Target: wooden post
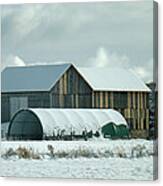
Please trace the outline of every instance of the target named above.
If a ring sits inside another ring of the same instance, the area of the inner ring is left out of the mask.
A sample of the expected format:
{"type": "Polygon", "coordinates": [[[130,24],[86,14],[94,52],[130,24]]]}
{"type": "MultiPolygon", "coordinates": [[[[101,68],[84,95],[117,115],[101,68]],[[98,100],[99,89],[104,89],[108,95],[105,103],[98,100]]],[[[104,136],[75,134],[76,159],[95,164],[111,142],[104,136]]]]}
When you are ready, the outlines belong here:
{"type": "Polygon", "coordinates": [[[135,96],[135,92],[133,92],[133,106],[134,110],[136,107],[136,103],[135,96]]]}
{"type": "Polygon", "coordinates": [[[146,97],[146,93],[144,93],[144,104],[145,102],[144,108],[146,109],[147,108],[146,97]]]}
{"type": "Polygon", "coordinates": [[[110,92],[110,105],[111,103],[110,107],[113,108],[114,106],[114,101],[113,92],[110,92]]]}
{"type": "Polygon", "coordinates": [[[137,104],[138,118],[138,129],[140,129],[140,93],[138,93],[137,96],[137,103],[139,104],[137,104]]]}
{"type": "Polygon", "coordinates": [[[65,73],[64,76],[64,94],[67,94],[67,73],[65,73]]]}
{"type": "Polygon", "coordinates": [[[92,93],[92,108],[95,108],[94,97],[95,95],[93,91],[92,93]]]}
{"type": "Polygon", "coordinates": [[[62,108],[62,93],[63,89],[62,82],[63,79],[61,78],[59,82],[59,107],[62,108]]]}
{"type": "Polygon", "coordinates": [[[128,109],[128,118],[131,118],[131,112],[130,114],[131,104],[131,94],[132,93],[128,92],[127,97],[128,98],[127,101],[128,105],[127,103],[128,107],[127,111],[128,109]]]}
{"type": "Polygon", "coordinates": [[[53,100],[52,93],[50,93],[49,95],[50,105],[49,103],[51,109],[53,106],[53,100]]]}
{"type": "Polygon", "coordinates": [[[80,107],[79,106],[78,99],[78,94],[76,94],[76,108],[80,107]]]}
{"type": "Polygon", "coordinates": [[[128,108],[131,108],[131,93],[129,91],[127,94],[127,99],[128,97],[127,102],[128,108]]]}
{"type": "Polygon", "coordinates": [[[143,109],[143,93],[141,91],[140,96],[140,103],[141,107],[139,108],[143,109]]]}
{"type": "Polygon", "coordinates": [[[148,131],[149,127],[149,109],[146,109],[146,128],[148,131]]]}
{"type": "Polygon", "coordinates": [[[108,92],[105,92],[105,108],[108,108],[108,92]]]}
{"type": "Polygon", "coordinates": [[[136,119],[134,117],[133,122],[133,128],[135,131],[136,127],[136,119]]]}
{"type": "Polygon", "coordinates": [[[98,92],[95,93],[96,103],[96,108],[99,108],[98,96],[98,92]]]}
{"type": "Polygon", "coordinates": [[[98,93],[100,94],[100,108],[103,108],[103,92],[98,93]]]}

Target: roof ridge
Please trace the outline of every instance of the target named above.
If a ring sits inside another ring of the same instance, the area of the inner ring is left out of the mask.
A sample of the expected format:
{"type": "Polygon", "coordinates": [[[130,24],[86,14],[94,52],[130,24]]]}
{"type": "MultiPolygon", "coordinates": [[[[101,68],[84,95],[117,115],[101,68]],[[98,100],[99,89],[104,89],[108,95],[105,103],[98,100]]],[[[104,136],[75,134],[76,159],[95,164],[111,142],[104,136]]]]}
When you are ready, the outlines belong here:
{"type": "Polygon", "coordinates": [[[3,70],[2,72],[7,69],[21,68],[26,68],[37,67],[41,67],[54,66],[70,65],[72,65],[72,63],[55,63],[57,64],[53,63],[55,64],[31,64],[23,66],[6,66],[3,70]]]}

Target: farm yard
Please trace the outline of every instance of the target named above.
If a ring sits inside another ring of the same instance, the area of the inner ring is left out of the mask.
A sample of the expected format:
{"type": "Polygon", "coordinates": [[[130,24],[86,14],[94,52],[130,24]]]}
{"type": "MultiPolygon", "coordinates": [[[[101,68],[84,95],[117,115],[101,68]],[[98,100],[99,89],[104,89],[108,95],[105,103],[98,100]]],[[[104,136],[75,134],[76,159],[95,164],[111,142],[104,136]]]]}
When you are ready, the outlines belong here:
{"type": "Polygon", "coordinates": [[[1,21],[2,33],[1,98],[0,153],[0,177],[38,178],[48,178],[122,180],[141,180],[148,181],[158,179],[158,78],[157,26],[158,6],[156,2],[126,2],[120,3],[108,2],[104,3],[73,3],[51,4],[11,5],[2,6],[1,21]]]}
{"type": "MultiPolygon", "coordinates": [[[[72,128],[77,125],[77,129],[75,132],[80,128],[91,123],[90,129],[95,129],[97,122],[99,126],[104,123],[100,121],[110,121],[117,118],[113,113],[107,113],[110,109],[115,110],[123,116],[126,122],[119,123],[111,121],[116,125],[127,124],[131,131],[131,136],[135,138],[145,138],[148,136],[149,124],[149,109],[148,98],[150,90],[142,80],[130,70],[119,68],[78,67],[72,63],[60,63],[62,64],[44,65],[37,65],[22,67],[8,67],[2,71],[2,123],[16,119],[13,122],[15,130],[11,130],[10,137],[19,139],[25,137],[36,140],[36,134],[34,136],[31,133],[27,135],[28,127],[28,123],[24,128],[26,129],[22,136],[18,131],[19,125],[16,121],[20,119],[22,122],[32,120],[30,127],[34,125],[33,123],[37,121],[38,126],[40,121],[46,136],[49,131],[45,129],[47,125],[51,125],[55,123],[60,125],[59,128],[62,128],[60,120],[64,120],[64,124],[67,123],[66,130],[68,126],[72,128]],[[96,111],[91,112],[90,110],[103,110],[100,117],[96,118],[96,111]],[[25,109],[29,108],[26,113],[22,111],[23,112],[18,113],[20,109],[25,109]],[[83,114],[80,110],[87,110],[87,113],[83,114]],[[74,109],[71,111],[65,112],[66,109],[74,109]],[[19,114],[14,118],[15,113],[19,114]],[[26,119],[24,121],[24,115],[26,115],[26,119]],[[57,111],[52,110],[57,108],[57,111]],[[74,110],[77,110],[74,115],[74,110]],[[119,74],[118,78],[116,74],[119,74]],[[109,115],[109,118],[105,115],[109,115]],[[69,126],[73,124],[74,126],[69,126]]],[[[36,133],[39,140],[43,138],[41,128],[34,129],[40,133],[36,133]]],[[[119,134],[120,132],[125,130],[117,130],[119,134]]],[[[51,129],[49,133],[54,133],[51,129]]]]}
{"type": "Polygon", "coordinates": [[[88,141],[18,141],[3,141],[1,144],[1,163],[0,172],[1,176],[34,177],[44,177],[67,178],[86,178],[109,179],[121,179],[144,180],[153,180],[154,176],[153,174],[154,170],[153,162],[153,158],[156,157],[157,153],[154,147],[153,141],[143,140],[144,139],[121,140],[113,140],[100,138],[100,139],[95,138],[88,141]]]}
{"type": "Polygon", "coordinates": [[[157,148],[150,135],[150,127],[149,122],[150,116],[148,100],[150,89],[132,71],[128,71],[124,69],[98,68],[83,68],[77,67],[71,64],[41,65],[22,67],[8,67],[2,73],[2,123],[1,135],[2,139],[1,146],[1,157],[0,176],[17,177],[39,177],[97,179],[130,180],[152,180],[157,178],[155,169],[157,164],[153,161],[157,159],[157,148]],[[119,74],[118,78],[116,74],[119,74]]]}

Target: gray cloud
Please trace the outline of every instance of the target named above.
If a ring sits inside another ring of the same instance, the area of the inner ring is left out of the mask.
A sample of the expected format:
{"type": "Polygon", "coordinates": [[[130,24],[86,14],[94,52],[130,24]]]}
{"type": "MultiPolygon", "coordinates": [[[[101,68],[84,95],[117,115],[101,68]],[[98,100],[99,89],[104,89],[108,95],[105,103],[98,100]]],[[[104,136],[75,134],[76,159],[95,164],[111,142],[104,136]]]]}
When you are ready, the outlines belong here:
{"type": "Polygon", "coordinates": [[[153,38],[152,12],[153,6],[152,1],[142,1],[140,2],[116,2],[94,3],[44,4],[16,5],[3,5],[2,8],[2,59],[3,66],[8,65],[10,56],[16,56],[23,59],[27,65],[31,63],[49,63],[59,61],[71,61],[80,66],[90,66],[94,65],[101,66],[107,65],[116,66],[123,66],[134,69],[146,81],[152,80],[152,74],[144,76],[142,72],[149,74],[146,67],[151,63],[153,56],[152,48],[153,38]]]}

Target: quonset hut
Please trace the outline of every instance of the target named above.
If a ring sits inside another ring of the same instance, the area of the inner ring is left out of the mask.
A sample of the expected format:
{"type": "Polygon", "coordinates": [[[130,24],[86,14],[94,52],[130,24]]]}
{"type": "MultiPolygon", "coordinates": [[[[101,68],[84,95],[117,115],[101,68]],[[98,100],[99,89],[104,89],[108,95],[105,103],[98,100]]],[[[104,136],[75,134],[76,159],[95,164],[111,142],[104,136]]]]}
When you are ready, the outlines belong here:
{"type": "Polygon", "coordinates": [[[131,71],[125,69],[111,68],[80,68],[70,64],[58,64],[56,65],[43,65],[37,66],[15,67],[8,67],[2,71],[2,85],[1,114],[2,122],[8,122],[11,118],[19,109],[26,108],[101,108],[99,109],[110,108],[119,111],[125,118],[128,124],[133,137],[145,137],[148,135],[149,125],[149,115],[148,96],[150,89],[131,71]]]}
{"type": "Polygon", "coordinates": [[[128,126],[126,121],[122,115],[118,112],[112,109],[24,109],[17,112],[13,117],[9,125],[8,132],[8,139],[28,140],[57,139],[62,139],[83,138],[92,137],[93,135],[98,136],[102,133],[104,137],[120,138],[124,137],[128,137],[128,126]],[[124,132],[119,133],[122,128],[124,132]]]}

